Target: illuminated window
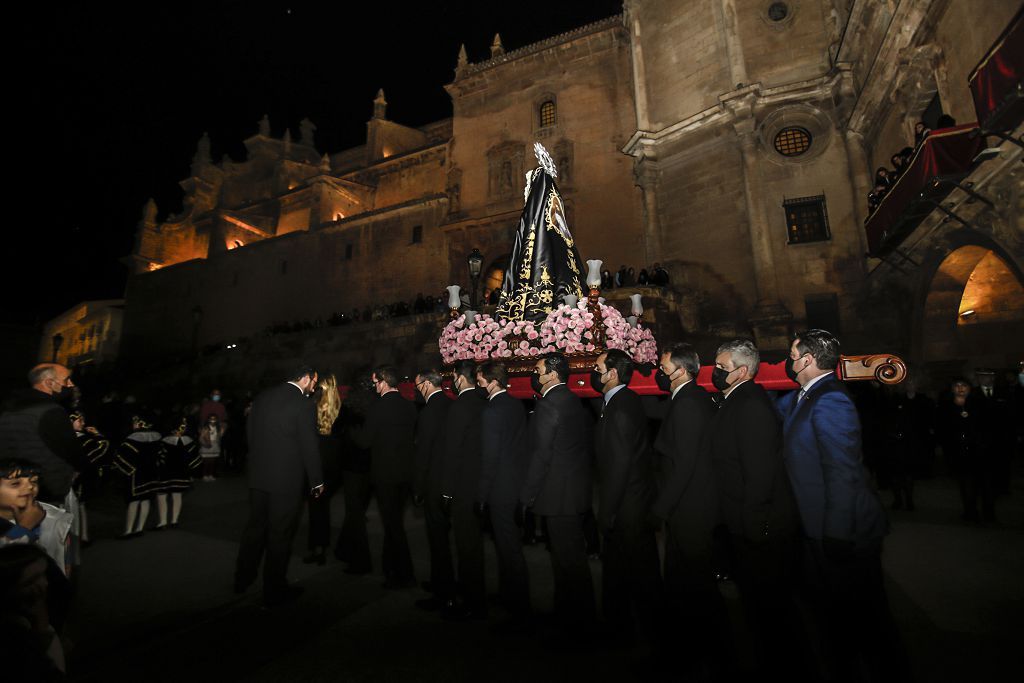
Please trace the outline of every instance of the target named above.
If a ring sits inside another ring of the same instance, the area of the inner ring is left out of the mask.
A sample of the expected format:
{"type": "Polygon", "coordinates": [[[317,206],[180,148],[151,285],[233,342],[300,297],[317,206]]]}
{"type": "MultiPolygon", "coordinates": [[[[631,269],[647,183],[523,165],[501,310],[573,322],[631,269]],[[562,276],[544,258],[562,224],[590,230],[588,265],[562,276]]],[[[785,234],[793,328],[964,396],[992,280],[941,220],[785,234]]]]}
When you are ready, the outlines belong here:
{"type": "Polygon", "coordinates": [[[411,244],[418,244],[422,242],[422,225],[413,226],[411,244]]]}
{"type": "Polygon", "coordinates": [[[788,244],[796,244],[829,240],[830,236],[824,195],[819,196],[788,199],[783,202],[786,218],[788,244]]]}
{"type": "Polygon", "coordinates": [[[556,107],[554,101],[548,100],[541,104],[540,109],[540,127],[545,127],[554,126],[556,123],[556,107]]]}
{"type": "Polygon", "coordinates": [[[774,140],[774,146],[776,151],[782,155],[790,157],[802,155],[810,148],[812,140],[810,133],[806,129],[799,127],[789,127],[781,130],[776,136],[774,140]]]}

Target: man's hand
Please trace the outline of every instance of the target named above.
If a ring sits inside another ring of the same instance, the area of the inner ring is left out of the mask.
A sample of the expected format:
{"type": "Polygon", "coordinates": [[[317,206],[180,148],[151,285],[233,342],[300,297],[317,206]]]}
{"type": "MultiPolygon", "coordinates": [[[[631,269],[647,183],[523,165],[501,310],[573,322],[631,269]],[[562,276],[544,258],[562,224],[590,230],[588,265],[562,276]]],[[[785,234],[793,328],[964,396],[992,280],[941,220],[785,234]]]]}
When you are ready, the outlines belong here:
{"type": "Polygon", "coordinates": [[[97,436],[101,436],[99,432],[95,427],[91,426],[86,426],[85,431],[90,434],[97,436]]]}
{"type": "Polygon", "coordinates": [[[325,487],[325,483],[320,483],[320,484],[312,488],[310,494],[314,499],[318,499],[324,493],[325,487]]]}

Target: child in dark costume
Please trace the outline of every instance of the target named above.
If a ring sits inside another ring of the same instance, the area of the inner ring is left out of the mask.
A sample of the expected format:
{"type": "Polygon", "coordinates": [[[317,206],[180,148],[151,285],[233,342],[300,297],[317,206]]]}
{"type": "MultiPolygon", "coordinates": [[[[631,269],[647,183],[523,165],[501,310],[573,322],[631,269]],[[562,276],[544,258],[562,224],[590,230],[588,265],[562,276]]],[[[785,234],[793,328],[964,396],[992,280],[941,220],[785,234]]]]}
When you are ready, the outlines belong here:
{"type": "Polygon", "coordinates": [[[142,535],[149,512],[150,503],[149,498],[161,488],[159,474],[160,462],[165,458],[165,449],[159,433],[152,429],[151,424],[139,416],[133,416],[132,421],[132,431],[118,447],[113,460],[113,465],[127,477],[126,498],[128,505],[126,516],[125,531],[119,538],[124,539],[142,535]]]}
{"type": "Polygon", "coordinates": [[[156,528],[161,529],[168,525],[168,495],[171,505],[170,528],[177,528],[182,507],[183,493],[191,488],[191,473],[201,467],[202,463],[195,440],[186,435],[189,423],[183,418],[170,434],[162,439],[166,451],[160,473],[161,489],[156,495],[159,524],[156,528]]]}
{"type": "Polygon", "coordinates": [[[69,416],[81,450],[80,466],[81,471],[74,485],[74,489],[78,500],[77,518],[78,522],[78,535],[84,547],[90,544],[86,503],[98,489],[102,478],[104,466],[108,466],[107,459],[110,443],[93,426],[86,426],[84,413],[74,412],[69,416]]]}

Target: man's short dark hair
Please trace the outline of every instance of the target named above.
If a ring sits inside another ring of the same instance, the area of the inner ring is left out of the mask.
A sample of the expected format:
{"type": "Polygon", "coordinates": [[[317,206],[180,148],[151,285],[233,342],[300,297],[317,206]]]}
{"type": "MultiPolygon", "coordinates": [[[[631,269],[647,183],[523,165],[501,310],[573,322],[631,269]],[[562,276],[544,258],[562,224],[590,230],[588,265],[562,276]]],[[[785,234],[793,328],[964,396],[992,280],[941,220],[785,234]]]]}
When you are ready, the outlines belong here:
{"type": "Polygon", "coordinates": [[[556,373],[560,382],[567,382],[569,375],[569,365],[565,356],[560,353],[554,352],[549,353],[542,357],[544,361],[544,367],[548,373],[552,372],[556,373]]]}
{"type": "Polygon", "coordinates": [[[372,373],[380,380],[382,380],[387,383],[389,387],[397,389],[400,381],[400,376],[396,366],[386,364],[375,367],[372,373]]]}
{"type": "Polygon", "coordinates": [[[453,368],[453,381],[455,377],[461,376],[471,383],[475,385],[476,364],[473,360],[464,359],[455,362],[453,368]]]}
{"type": "Polygon", "coordinates": [[[606,357],[605,364],[608,371],[612,370],[616,370],[620,384],[624,385],[628,385],[634,370],[634,364],[630,356],[620,349],[609,349],[606,353],[606,357]]]}
{"type": "Polygon", "coordinates": [[[488,382],[495,381],[502,389],[507,388],[508,380],[507,368],[504,363],[492,360],[481,363],[477,368],[477,373],[482,376],[488,382]]]}
{"type": "Polygon", "coordinates": [[[815,360],[819,369],[826,370],[834,370],[839,362],[840,350],[840,344],[837,338],[830,332],[820,329],[811,329],[799,333],[794,336],[794,341],[797,341],[797,350],[802,354],[809,353],[815,360]]]}
{"type": "Polygon", "coordinates": [[[288,381],[296,382],[300,381],[303,377],[309,376],[311,378],[318,373],[316,369],[310,365],[306,364],[301,364],[295,369],[289,377],[288,381]]]}
{"type": "Polygon", "coordinates": [[[436,368],[431,367],[431,368],[424,369],[417,373],[421,380],[429,382],[436,387],[440,388],[442,384],[442,379],[440,371],[436,368]]]}
{"type": "Polygon", "coordinates": [[[692,379],[696,379],[698,373],[700,368],[700,361],[699,356],[695,348],[691,344],[684,342],[676,342],[664,349],[663,352],[669,354],[670,360],[675,366],[684,368],[692,379]]]}
{"type": "Polygon", "coordinates": [[[40,475],[40,469],[38,465],[33,462],[27,460],[15,458],[0,459],[0,478],[31,477],[40,475]]]}

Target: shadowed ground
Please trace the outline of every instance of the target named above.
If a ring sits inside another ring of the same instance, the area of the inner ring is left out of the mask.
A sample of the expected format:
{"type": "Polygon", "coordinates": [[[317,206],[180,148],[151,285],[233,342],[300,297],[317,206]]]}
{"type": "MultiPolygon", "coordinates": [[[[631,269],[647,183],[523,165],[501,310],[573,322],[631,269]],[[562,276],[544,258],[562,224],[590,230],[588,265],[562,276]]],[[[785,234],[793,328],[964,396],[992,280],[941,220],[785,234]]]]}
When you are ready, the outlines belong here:
{"type": "MultiPolygon", "coordinates": [[[[231,591],[233,564],[246,514],[245,478],[229,477],[198,485],[186,497],[180,528],[125,541],[112,540],[121,529],[123,506],[114,495],[101,497],[89,508],[94,544],[85,551],[74,619],[68,630],[73,678],[85,681],[141,680],[352,681],[495,681],[636,680],[643,670],[640,651],[599,645],[584,652],[562,653],[537,636],[495,636],[484,622],[449,623],[413,607],[422,590],[385,591],[379,575],[356,577],[343,574],[344,565],[329,558],[326,566],[302,565],[306,528],[299,529],[289,577],[306,589],[298,601],[272,613],[260,608],[258,584],[242,597],[231,591]]],[[[919,483],[916,512],[895,512],[884,556],[891,604],[919,681],[994,680],[1017,668],[1024,630],[1024,482],[1016,477],[1012,496],[998,499],[999,526],[966,525],[960,521],[958,493],[952,480],[936,479],[919,483]]],[[[534,605],[541,613],[550,610],[552,589],[549,560],[543,545],[526,548],[534,605]]],[[[428,577],[428,556],[422,517],[416,509],[406,518],[418,579],[428,577]]],[[[374,504],[370,510],[371,547],[378,571],[382,531],[374,504]]],[[[492,544],[486,544],[489,590],[496,590],[496,564],[492,544]]],[[[339,495],[332,502],[333,523],[340,525],[343,505],[339,495]]],[[[732,613],[738,614],[734,589],[723,586],[732,613]]],[[[592,561],[595,583],[600,579],[600,562],[592,561]]],[[[494,624],[504,615],[495,607],[489,623],[494,624]]]]}

